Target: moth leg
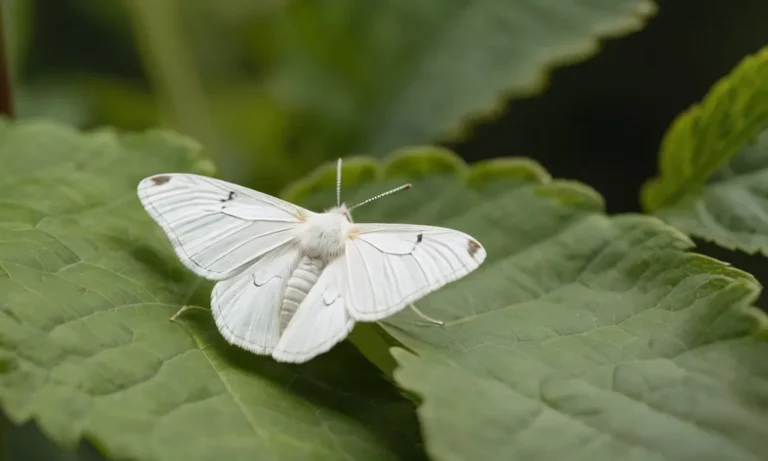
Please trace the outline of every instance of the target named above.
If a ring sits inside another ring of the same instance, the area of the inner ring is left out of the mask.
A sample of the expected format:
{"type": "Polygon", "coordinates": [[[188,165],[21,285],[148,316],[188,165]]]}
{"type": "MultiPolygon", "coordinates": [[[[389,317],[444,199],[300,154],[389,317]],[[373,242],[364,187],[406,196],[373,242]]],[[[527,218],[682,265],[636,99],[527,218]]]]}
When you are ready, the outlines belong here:
{"type": "Polygon", "coordinates": [[[194,309],[209,310],[205,308],[198,306],[190,305],[186,305],[182,307],[181,307],[175,314],[168,319],[171,321],[175,321],[178,317],[181,314],[185,311],[192,309],[194,309]]]}
{"type": "Polygon", "coordinates": [[[432,324],[440,326],[444,326],[446,322],[432,318],[423,313],[412,303],[409,304],[411,305],[409,305],[414,312],[420,317],[426,321],[432,324]]]}

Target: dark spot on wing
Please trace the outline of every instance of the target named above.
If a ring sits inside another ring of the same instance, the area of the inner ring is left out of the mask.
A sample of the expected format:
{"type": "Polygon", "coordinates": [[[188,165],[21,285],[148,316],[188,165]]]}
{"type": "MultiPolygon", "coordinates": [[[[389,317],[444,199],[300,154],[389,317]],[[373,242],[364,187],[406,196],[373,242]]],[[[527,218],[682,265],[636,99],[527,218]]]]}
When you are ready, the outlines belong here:
{"type": "Polygon", "coordinates": [[[172,177],[165,175],[159,175],[151,178],[152,182],[153,181],[154,185],[162,185],[170,181],[172,177]]]}
{"type": "Polygon", "coordinates": [[[233,199],[235,195],[235,193],[234,191],[230,191],[227,198],[223,199],[220,199],[221,202],[225,202],[229,201],[233,199]]]}
{"type": "Polygon", "coordinates": [[[474,256],[478,251],[481,247],[481,246],[477,241],[470,239],[468,239],[468,243],[467,250],[470,256],[474,257],[474,256]]]}
{"type": "Polygon", "coordinates": [[[417,244],[422,242],[423,238],[423,234],[421,233],[420,232],[417,236],[416,244],[417,242],[417,244]]]}

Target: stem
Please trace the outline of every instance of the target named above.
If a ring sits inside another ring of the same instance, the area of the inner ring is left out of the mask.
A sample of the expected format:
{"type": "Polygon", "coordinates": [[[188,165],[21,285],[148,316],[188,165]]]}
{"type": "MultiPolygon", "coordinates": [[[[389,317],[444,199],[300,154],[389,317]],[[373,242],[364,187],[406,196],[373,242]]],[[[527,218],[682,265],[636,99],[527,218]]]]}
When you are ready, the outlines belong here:
{"type": "Polygon", "coordinates": [[[0,0],[0,114],[9,117],[13,117],[13,107],[9,63],[9,54],[6,49],[5,42],[5,34],[3,8],[4,6],[2,0],[0,0]]]}
{"type": "Polygon", "coordinates": [[[198,71],[184,41],[184,36],[178,15],[179,4],[178,0],[128,0],[127,4],[131,11],[135,33],[149,78],[167,112],[171,117],[172,123],[177,130],[195,138],[215,153],[218,147],[218,139],[198,71]]]}

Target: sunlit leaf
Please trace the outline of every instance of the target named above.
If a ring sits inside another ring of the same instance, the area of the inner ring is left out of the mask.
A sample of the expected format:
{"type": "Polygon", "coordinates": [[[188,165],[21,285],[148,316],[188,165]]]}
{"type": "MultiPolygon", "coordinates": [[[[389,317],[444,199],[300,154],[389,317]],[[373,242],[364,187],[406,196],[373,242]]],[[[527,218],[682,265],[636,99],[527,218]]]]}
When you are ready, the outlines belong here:
{"type": "Polygon", "coordinates": [[[714,241],[720,245],[753,253],[759,251],[768,256],[768,130],[768,47],[760,52],[743,60],[729,75],[716,84],[704,100],[681,115],[670,128],[664,139],[660,154],[660,176],[647,183],[643,191],[643,201],[646,208],[688,234],[714,241]]]}

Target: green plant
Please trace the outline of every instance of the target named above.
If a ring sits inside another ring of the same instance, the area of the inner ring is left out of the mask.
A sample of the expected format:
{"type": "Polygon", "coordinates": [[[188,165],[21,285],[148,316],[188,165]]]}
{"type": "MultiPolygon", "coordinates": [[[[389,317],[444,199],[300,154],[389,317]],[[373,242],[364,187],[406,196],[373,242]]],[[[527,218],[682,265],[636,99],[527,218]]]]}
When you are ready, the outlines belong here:
{"type": "MultiPolygon", "coordinates": [[[[255,102],[254,117],[266,125],[249,134],[253,146],[279,147],[274,154],[245,162],[247,183],[271,176],[270,188],[286,184],[288,165],[314,172],[282,188],[281,197],[318,210],[334,204],[334,169],[323,161],[337,154],[368,154],[350,158],[344,168],[345,201],[354,202],[407,180],[415,184],[409,195],[375,202],[355,214],[357,221],[410,222],[450,226],[470,233],[485,245],[489,258],[476,272],[417,302],[420,309],[447,322],[444,327],[428,326],[406,311],[378,324],[359,324],[347,341],[305,365],[286,365],[226,345],[206,311],[192,310],[173,323],[167,319],[184,304],[207,306],[211,285],[182,268],[161,230],[148,217],[136,197],[137,181],[152,174],[173,171],[222,176],[234,157],[220,132],[192,133],[203,119],[183,111],[203,110],[179,94],[157,98],[189,118],[168,117],[177,129],[202,137],[200,142],[163,128],[134,133],[111,128],[82,131],[49,121],[1,119],[0,138],[0,404],[8,420],[1,434],[13,438],[14,425],[33,422],[57,445],[24,459],[238,460],[243,459],[505,459],[759,460],[768,456],[768,374],[765,314],[753,306],[762,288],[753,275],[694,251],[690,236],[703,237],[730,248],[768,254],[765,175],[768,152],[768,48],[744,60],[697,105],[672,124],[660,152],[660,175],[642,190],[647,213],[606,215],[602,195],[580,182],[552,178],[540,164],[527,158],[505,157],[468,164],[450,150],[429,145],[500,102],[502,96],[530,91],[552,62],[587,54],[598,37],[639,27],[654,6],[646,1],[594,2],[564,1],[558,8],[521,0],[514,2],[384,3],[369,10],[351,2],[295,2],[275,16],[260,9],[254,14],[269,27],[241,38],[266,43],[255,59],[269,70],[254,87],[215,92],[211,111],[242,125],[241,106],[255,102]],[[431,51],[412,47],[418,38],[381,39],[404,17],[432,34],[431,51]],[[542,29],[527,29],[514,21],[526,12],[541,21],[542,29]],[[402,58],[409,66],[388,69],[377,58],[402,58]],[[490,48],[472,69],[463,66],[480,48],[490,48]],[[73,450],[85,439],[96,451],[73,450]]],[[[154,21],[175,18],[152,13],[157,4],[133,2],[135,27],[163,31],[154,21]]],[[[184,75],[158,61],[155,77],[170,85],[184,75]]],[[[140,105],[130,122],[154,104],[135,100],[129,84],[119,100],[140,105]]],[[[122,17],[110,7],[88,10],[111,23],[122,17]]],[[[157,40],[151,32],[144,48],[162,56],[157,40]]],[[[117,98],[113,83],[98,88],[117,98]]]]}

